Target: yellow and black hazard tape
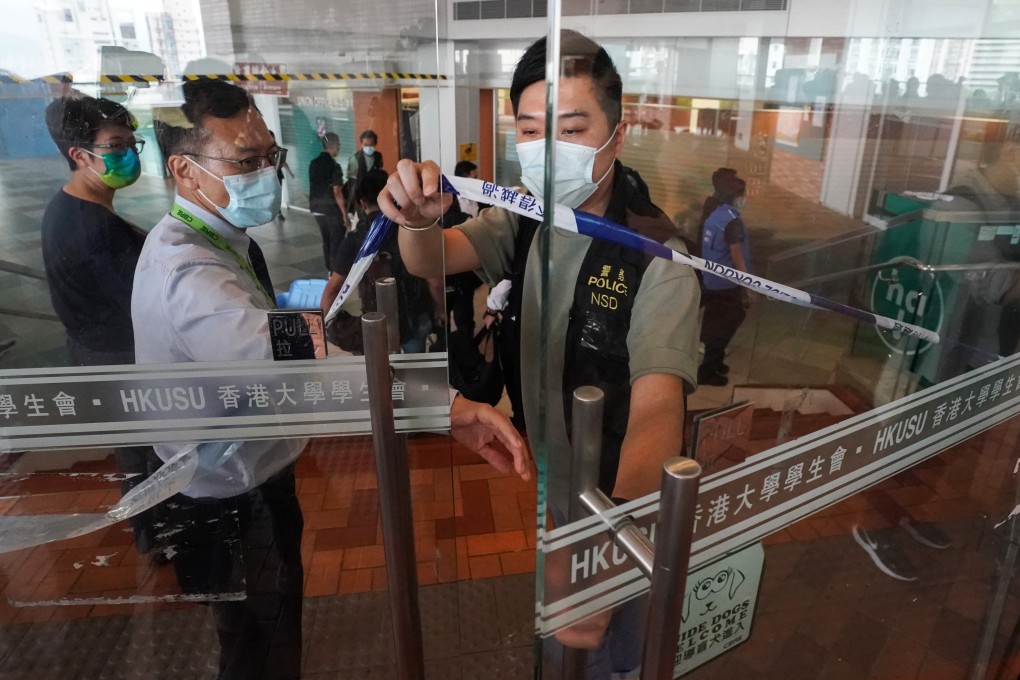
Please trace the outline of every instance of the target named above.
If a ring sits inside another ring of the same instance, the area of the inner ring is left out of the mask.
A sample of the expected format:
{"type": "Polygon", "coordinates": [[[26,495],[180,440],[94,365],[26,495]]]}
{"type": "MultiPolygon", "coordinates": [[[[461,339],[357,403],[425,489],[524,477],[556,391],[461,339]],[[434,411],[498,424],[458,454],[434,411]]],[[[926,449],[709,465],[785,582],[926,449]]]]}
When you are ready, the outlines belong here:
{"type": "MultiPolygon", "coordinates": [[[[367,73],[293,73],[271,74],[186,74],[180,77],[184,81],[213,80],[223,80],[235,82],[250,81],[280,81],[289,82],[395,80],[420,80],[443,81],[448,80],[448,76],[441,74],[407,73],[398,72],[371,72],[367,73]]],[[[100,76],[99,83],[103,84],[126,83],[161,83],[165,81],[165,76],[157,74],[109,74],[100,76]]],[[[56,84],[73,83],[73,78],[70,73],[43,76],[32,80],[13,75],[0,74],[0,84],[20,84],[39,83],[56,84]]]]}
{"type": "Polygon", "coordinates": [[[165,79],[163,75],[136,75],[120,74],[118,75],[104,75],[100,76],[100,83],[139,83],[144,82],[148,83],[161,82],[165,79]]]}
{"type": "Polygon", "coordinates": [[[371,80],[447,80],[447,75],[437,74],[405,73],[398,72],[379,72],[375,73],[292,73],[270,74],[213,74],[209,75],[189,74],[182,75],[182,79],[186,81],[208,80],[247,81],[348,81],[371,80]]]}
{"type": "Polygon", "coordinates": [[[0,84],[27,84],[34,83],[61,84],[73,82],[73,77],[68,73],[63,73],[38,77],[33,79],[22,78],[18,76],[10,75],[0,74],[0,84]]]}

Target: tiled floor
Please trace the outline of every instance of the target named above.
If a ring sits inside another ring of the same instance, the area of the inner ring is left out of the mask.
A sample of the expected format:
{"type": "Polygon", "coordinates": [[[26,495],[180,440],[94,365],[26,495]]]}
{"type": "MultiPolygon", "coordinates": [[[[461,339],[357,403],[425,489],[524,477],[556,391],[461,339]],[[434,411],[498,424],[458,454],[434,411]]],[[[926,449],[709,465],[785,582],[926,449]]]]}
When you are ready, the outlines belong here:
{"type": "MultiPolygon", "coordinates": [[[[64,678],[75,663],[88,670],[80,677],[211,677],[217,665],[216,630],[204,608],[181,600],[173,568],[136,553],[130,529],[123,523],[92,534],[0,556],[0,677],[64,678]],[[161,636],[174,636],[182,625],[189,632],[170,649],[161,649],[161,636]],[[182,675],[169,674],[153,665],[167,656],[177,663],[182,675]],[[40,657],[36,652],[48,637],[58,645],[53,655],[40,657]],[[133,660],[123,665],[109,658],[113,652],[133,660]]],[[[534,602],[535,488],[495,474],[462,449],[453,450],[447,437],[416,434],[409,442],[415,541],[429,678],[461,677],[461,668],[489,669],[497,677],[525,677],[530,667],[534,602]]],[[[262,677],[295,677],[289,672],[270,672],[275,653],[284,668],[303,668],[303,677],[393,677],[389,603],[371,443],[366,437],[314,440],[302,456],[296,472],[305,528],[302,550],[305,570],[303,603],[277,595],[273,587],[276,562],[268,547],[273,538],[260,512],[248,533],[265,534],[244,556],[248,600],[258,609],[271,644],[262,677]],[[288,617],[295,606],[301,617],[297,652],[277,643],[288,617]]],[[[119,498],[113,459],[96,455],[64,472],[5,475],[2,511],[5,516],[62,512],[101,512],[119,498]]]]}
{"type": "MultiPolygon", "coordinates": [[[[764,577],[752,639],[691,674],[692,678],[875,678],[964,678],[1006,557],[1008,524],[994,528],[1014,506],[1017,426],[1009,423],[768,537],[764,577]],[[890,529],[903,512],[920,522],[937,522],[954,542],[948,551],[923,548],[895,529],[890,530],[922,576],[916,583],[895,582],[878,571],[849,535],[854,524],[890,529]]],[[[163,601],[180,594],[172,569],[134,551],[129,528],[122,524],[86,536],[0,556],[0,678],[214,677],[218,645],[209,608],[189,603],[163,601]]],[[[415,548],[430,678],[531,678],[536,486],[500,476],[441,436],[421,434],[409,438],[415,548]]],[[[245,570],[266,629],[292,631],[267,645],[264,677],[289,677],[283,669],[296,653],[304,678],[393,678],[387,585],[371,446],[366,438],[314,439],[298,464],[298,496],[304,515],[304,601],[297,605],[272,594],[273,559],[266,543],[246,557],[245,570]]],[[[42,271],[37,228],[45,204],[60,185],[64,170],[59,160],[0,163],[0,197],[6,209],[0,219],[0,283],[8,295],[0,306],[0,336],[22,340],[0,359],[0,368],[61,365],[64,341],[39,278],[23,274],[42,271]]],[[[731,345],[731,385],[701,389],[690,398],[692,411],[728,403],[735,385],[751,382],[781,385],[793,375],[803,382],[826,384],[847,341],[846,326],[825,315],[759,301],[731,345]]],[[[101,511],[121,497],[116,484],[104,476],[115,468],[105,451],[80,451],[56,472],[4,475],[0,515],[101,511]]],[[[318,231],[307,215],[293,210],[287,221],[257,231],[279,289],[292,279],[323,276],[318,231]]],[[[1020,615],[1017,585],[1005,587],[1004,616],[996,631],[991,677],[1015,677],[1020,667],[1011,637],[1020,615]]],[[[145,178],[117,198],[120,211],[141,226],[151,225],[166,208],[168,189],[161,180],[145,178]]],[[[757,222],[766,225],[774,249],[785,214],[816,210],[783,193],[772,206],[759,204],[757,222]]],[[[751,450],[762,450],[774,444],[779,414],[758,411],[751,450]]],[[[797,415],[792,434],[798,436],[835,422],[838,417],[797,415]]],[[[34,469],[30,459],[7,453],[3,469],[34,469]]],[[[790,242],[820,234],[790,234],[790,242]]]]}
{"type": "MultiPolygon", "coordinates": [[[[1002,471],[1012,468],[1019,424],[1012,422],[767,537],[765,569],[751,640],[694,672],[692,678],[964,678],[1009,546],[1007,527],[994,528],[1014,504],[1016,481],[1002,471]],[[920,580],[909,584],[889,579],[875,568],[849,535],[857,523],[890,531],[919,572],[920,580]],[[892,527],[901,513],[941,526],[953,543],[947,551],[923,547],[892,527]]],[[[437,435],[418,435],[410,441],[416,552],[425,618],[430,677],[488,677],[468,672],[480,663],[501,678],[530,678],[534,548],[534,487],[492,474],[437,435]],[[482,615],[497,623],[471,621],[482,615]]],[[[172,569],[135,554],[124,526],[103,532],[0,557],[4,594],[22,607],[0,602],[0,677],[60,678],[73,649],[87,677],[149,677],[153,655],[168,655],[195,673],[181,677],[206,677],[215,663],[215,636],[203,607],[177,602],[129,605],[73,604],[75,598],[165,595],[177,592],[172,569]],[[108,653],[130,648],[135,672],[113,673],[108,653]],[[174,646],[161,643],[158,631],[173,635],[182,626],[189,634],[174,646]],[[44,639],[57,640],[53,656],[32,656],[44,639]],[[23,606],[53,599],[61,604],[23,606]]],[[[369,443],[362,439],[315,440],[298,464],[298,494],[305,517],[302,655],[305,677],[362,677],[390,677],[385,572],[369,443]]],[[[102,509],[120,494],[96,477],[90,485],[50,475],[22,482],[22,491],[38,484],[35,494],[6,500],[6,514],[102,509]]],[[[1008,579],[1004,615],[995,630],[992,668],[1017,674],[1020,656],[1003,653],[1020,615],[1020,589],[1008,579]]],[[[259,589],[274,560],[258,552],[245,558],[248,577],[259,589]]],[[[767,438],[773,416],[761,412],[753,437],[767,438]]],[[[112,471],[112,459],[77,467],[76,472],[112,471]]],[[[822,421],[803,418],[793,436],[819,428],[822,421]]],[[[287,604],[267,602],[270,620],[284,616],[287,604]]]]}
{"type": "MultiPolygon", "coordinates": [[[[534,485],[503,476],[459,446],[452,451],[449,438],[432,435],[413,435],[410,444],[411,490],[419,584],[424,585],[534,572],[536,530],[534,485]]],[[[298,463],[298,496],[306,524],[302,547],[306,572],[305,595],[315,597],[385,590],[387,585],[378,507],[377,486],[370,439],[363,437],[313,440],[298,463]]],[[[11,609],[0,606],[6,621],[45,620],[47,613],[59,615],[54,608],[24,607],[38,602],[59,600],[67,606],[72,600],[167,595],[177,592],[173,572],[134,552],[129,526],[122,524],[81,537],[0,556],[0,568],[5,574],[5,595],[22,607],[11,609]]],[[[103,512],[121,497],[110,477],[116,470],[110,457],[91,462],[78,464],[65,472],[8,475],[0,508],[5,516],[73,512],[103,512]]],[[[74,606],[72,614],[85,617],[94,613],[90,606],[74,606]]],[[[97,613],[111,611],[106,605],[94,605],[97,613]]]]}

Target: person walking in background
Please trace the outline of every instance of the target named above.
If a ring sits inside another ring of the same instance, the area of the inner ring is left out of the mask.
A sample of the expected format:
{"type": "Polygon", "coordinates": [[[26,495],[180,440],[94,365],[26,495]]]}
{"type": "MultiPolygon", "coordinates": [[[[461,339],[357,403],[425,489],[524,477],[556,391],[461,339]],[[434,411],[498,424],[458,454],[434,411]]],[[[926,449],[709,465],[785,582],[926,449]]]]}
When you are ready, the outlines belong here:
{"type": "MultiPolygon", "coordinates": [[[[709,273],[704,273],[702,301],[704,308],[701,338],[705,348],[704,357],[698,372],[698,385],[723,386],[727,384],[729,368],[724,362],[726,348],[746,316],[747,299],[742,288],[728,280],[709,273]]],[[[719,182],[715,198],[721,203],[706,217],[702,230],[701,250],[703,258],[742,272],[750,273],[749,238],[739,210],[742,206],[746,188],[745,182],[733,173],[720,173],[726,168],[722,168],[713,175],[713,183],[719,182]]]]}
{"type": "Polygon", "coordinates": [[[310,209],[322,235],[324,263],[327,271],[331,270],[331,255],[343,239],[350,225],[347,213],[343,171],[335,159],[341,150],[340,139],[336,133],[326,131],[321,138],[323,151],[308,164],[310,209]]]}
{"type": "MultiPolygon", "coordinates": [[[[377,307],[374,283],[378,278],[392,276],[396,280],[399,311],[400,344],[405,353],[425,352],[426,337],[431,329],[436,307],[442,307],[442,299],[434,300],[433,288],[442,286],[442,279],[429,281],[410,275],[405,267],[398,247],[396,230],[391,230],[384,239],[370,268],[361,281],[359,289],[363,312],[376,311],[377,307]]],[[[322,309],[327,314],[355,263],[375,216],[379,213],[378,196],[387,184],[387,175],[380,169],[368,173],[358,185],[355,197],[359,204],[359,210],[366,216],[335,250],[331,257],[332,270],[321,300],[322,309]]]]}
{"type": "Polygon", "coordinates": [[[696,237],[694,254],[701,257],[701,245],[704,234],[704,226],[707,220],[717,208],[723,204],[723,197],[728,189],[728,183],[737,176],[737,170],[721,166],[712,175],[713,194],[707,197],[703,204],[696,237]]]}
{"type": "MultiPolygon", "coordinates": [[[[966,261],[982,269],[979,275],[960,279],[960,289],[950,317],[943,319],[943,327],[958,329],[956,346],[942,351],[936,380],[947,380],[985,366],[997,355],[1010,356],[1017,352],[1020,341],[1020,277],[1012,267],[986,268],[988,263],[1010,263],[1020,261],[1020,249],[1009,234],[997,233],[994,228],[988,238],[971,239],[966,261]]],[[[981,217],[964,219],[982,225],[1015,221],[1020,215],[1020,178],[1016,169],[1020,163],[1020,125],[1010,121],[1010,111],[1001,111],[992,115],[984,127],[978,167],[963,171],[940,200],[933,203],[932,212],[950,217],[977,215],[981,217]]],[[[852,527],[853,538],[881,572],[897,580],[916,581],[921,575],[902,548],[904,535],[926,547],[941,550],[949,549],[953,543],[937,523],[921,521],[907,508],[877,488],[863,493],[881,517],[876,520],[859,522],[852,527]]],[[[912,507],[921,507],[923,502],[934,501],[937,496],[930,482],[923,487],[929,499],[915,498],[912,507]]],[[[912,473],[908,470],[892,480],[912,473]]],[[[963,233],[967,225],[959,225],[963,233]]]]}
{"type": "Polygon", "coordinates": [[[360,149],[349,158],[347,170],[347,212],[351,214],[358,214],[360,220],[365,216],[360,212],[358,203],[354,195],[357,186],[371,170],[383,170],[383,154],[377,150],[378,136],[373,130],[368,129],[362,132],[359,138],[360,149]]]}

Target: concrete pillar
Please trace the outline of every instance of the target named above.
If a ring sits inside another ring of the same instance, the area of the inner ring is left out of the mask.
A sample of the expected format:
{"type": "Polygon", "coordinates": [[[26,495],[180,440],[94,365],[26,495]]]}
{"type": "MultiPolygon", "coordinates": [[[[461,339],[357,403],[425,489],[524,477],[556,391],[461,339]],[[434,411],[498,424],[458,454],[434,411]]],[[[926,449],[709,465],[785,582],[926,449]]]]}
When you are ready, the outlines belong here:
{"type": "Polygon", "coordinates": [[[865,158],[867,123],[872,110],[873,86],[863,74],[857,74],[857,78],[849,83],[836,95],[829,142],[825,159],[820,203],[846,216],[859,216],[862,200],[866,203],[866,197],[858,197],[858,190],[865,158]]]}
{"type": "Polygon", "coordinates": [[[447,75],[448,81],[424,81],[419,85],[421,150],[422,160],[434,160],[445,172],[452,173],[457,161],[457,100],[455,86],[454,44],[450,41],[441,41],[437,47],[433,42],[420,48],[419,63],[427,72],[447,75]]]}

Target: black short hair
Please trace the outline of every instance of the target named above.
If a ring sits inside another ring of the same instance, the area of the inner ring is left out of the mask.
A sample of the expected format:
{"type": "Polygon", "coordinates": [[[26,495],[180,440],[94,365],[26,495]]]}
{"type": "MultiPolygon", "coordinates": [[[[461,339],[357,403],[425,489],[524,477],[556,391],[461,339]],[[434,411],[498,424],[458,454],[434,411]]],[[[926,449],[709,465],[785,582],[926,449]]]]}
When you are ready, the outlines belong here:
{"type": "Polygon", "coordinates": [[[740,196],[744,195],[746,188],[746,182],[734,173],[731,175],[727,175],[722,178],[716,193],[716,196],[726,203],[730,203],[740,196]]]}
{"type": "Polygon", "coordinates": [[[737,172],[735,169],[726,167],[719,167],[712,175],[711,179],[714,190],[719,195],[726,195],[730,190],[730,183],[732,179],[736,178],[737,172]]]}
{"type": "MultiPolygon", "coordinates": [[[[560,34],[562,76],[567,77],[587,76],[593,80],[597,99],[608,119],[610,129],[615,128],[622,119],[622,80],[614,63],[606,50],[590,39],[575,31],[563,29],[560,34]]],[[[529,47],[519,61],[515,69],[510,90],[511,105],[516,116],[522,93],[527,87],[546,78],[546,39],[544,36],[529,47]]]]}
{"type": "Polygon", "coordinates": [[[379,195],[385,187],[388,180],[388,176],[386,172],[380,169],[374,169],[367,172],[364,176],[357,184],[355,188],[355,198],[359,201],[363,201],[371,207],[377,207],[379,195]]]}
{"type": "Polygon", "coordinates": [[[178,155],[200,152],[210,136],[204,126],[208,118],[229,119],[248,109],[258,110],[250,94],[237,86],[221,80],[186,81],[182,87],[184,100],[181,110],[191,126],[187,128],[177,127],[169,127],[166,139],[161,141],[161,146],[167,149],[169,153],[178,155]]]}
{"type": "Polygon", "coordinates": [[[336,133],[332,132],[325,132],[322,136],[321,140],[324,150],[330,146],[339,146],[340,142],[340,138],[336,133]]]}
{"type": "Polygon", "coordinates": [[[478,166],[474,163],[470,161],[461,161],[456,164],[454,174],[458,177],[467,177],[472,171],[476,170],[478,166]]]}
{"type": "Polygon", "coordinates": [[[119,103],[103,98],[96,98],[78,93],[69,96],[58,98],[48,105],[45,112],[45,120],[50,135],[72,171],[77,170],[77,165],[68,154],[71,148],[89,146],[94,142],[97,134],[103,126],[114,125],[121,125],[133,130],[137,128],[137,122],[133,115],[119,103]]]}
{"type": "Polygon", "coordinates": [[[361,134],[359,138],[362,141],[368,138],[374,139],[378,142],[378,136],[374,131],[370,129],[365,129],[361,134]]]}

